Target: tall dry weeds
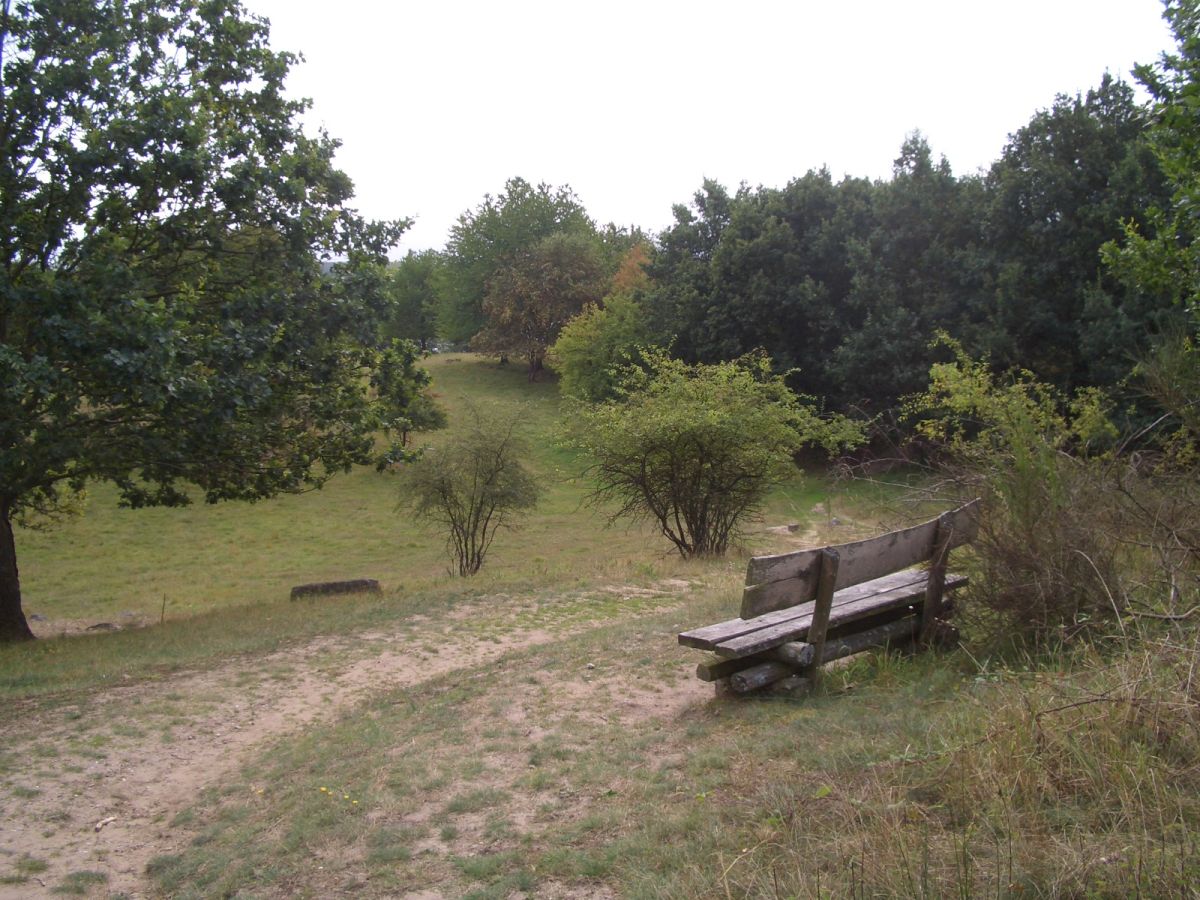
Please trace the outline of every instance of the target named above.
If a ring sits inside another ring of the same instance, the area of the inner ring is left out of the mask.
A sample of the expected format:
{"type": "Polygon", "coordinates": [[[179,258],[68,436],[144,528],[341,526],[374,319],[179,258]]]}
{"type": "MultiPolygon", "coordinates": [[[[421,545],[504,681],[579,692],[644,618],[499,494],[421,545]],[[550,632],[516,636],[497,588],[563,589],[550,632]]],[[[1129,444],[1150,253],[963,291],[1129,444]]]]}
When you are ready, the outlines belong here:
{"type": "Polygon", "coordinates": [[[1193,897],[1200,880],[1200,647],[1195,636],[1175,627],[1130,636],[1117,654],[1077,650],[1059,672],[1046,665],[975,682],[956,696],[953,705],[930,711],[930,745],[866,767],[845,766],[801,779],[765,784],[747,806],[772,812],[764,829],[761,811],[744,858],[724,872],[716,896],[791,897],[1193,897]]]}

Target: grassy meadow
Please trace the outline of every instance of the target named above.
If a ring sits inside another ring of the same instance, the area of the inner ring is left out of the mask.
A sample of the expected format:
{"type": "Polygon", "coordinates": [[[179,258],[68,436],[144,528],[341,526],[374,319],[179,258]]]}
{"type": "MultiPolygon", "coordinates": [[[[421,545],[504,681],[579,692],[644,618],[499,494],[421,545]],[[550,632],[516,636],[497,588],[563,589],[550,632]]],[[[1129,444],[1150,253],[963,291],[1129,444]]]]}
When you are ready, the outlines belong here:
{"type": "MultiPolygon", "coordinates": [[[[220,689],[191,696],[180,677],[213,670],[251,697],[274,679],[296,679],[308,668],[329,679],[329,715],[309,727],[272,734],[232,771],[194,791],[157,824],[171,845],[146,862],[150,891],[168,897],[623,897],[648,898],[1193,896],[1200,881],[1200,740],[1192,712],[1194,638],[1173,625],[1124,643],[1063,656],[990,658],[962,651],[911,657],[880,652],[831,669],[819,694],[808,699],[719,700],[692,676],[698,653],[676,646],[676,631],[733,614],[748,552],[774,552],[810,537],[839,542],[876,529],[899,489],[809,476],[773,494],[763,525],[799,524],[795,535],[758,531],[728,560],[683,562],[648,527],[606,527],[603,513],[587,506],[579,461],[553,444],[561,410],[554,381],[529,384],[520,368],[449,353],[428,362],[453,423],[467,402],[513,411],[532,446],[530,464],[547,482],[546,498],[521,531],[500,535],[482,573],[469,581],[448,576],[442,543],[397,513],[395,478],[366,469],[335,478],[323,491],[252,505],[124,512],[98,487],[84,516],[52,532],[18,535],[27,611],[76,628],[100,621],[144,626],[0,648],[1,725],[11,737],[0,757],[0,814],[53,792],[54,774],[150,741],[173,751],[188,728],[225,700],[220,689]],[[431,667],[475,644],[492,644],[492,655],[336,701],[338,679],[386,648],[401,647],[431,667]],[[350,577],[377,577],[383,595],[288,602],[293,584],[350,577]],[[59,744],[20,729],[29,717],[71,730],[59,744]],[[88,705],[118,683],[139,701],[112,700],[119,717],[88,705]]],[[[103,871],[74,868],[50,849],[0,861],[0,886],[30,887],[35,876],[67,893],[119,896],[103,871]]],[[[47,840],[71,826],[69,813],[55,810],[39,823],[47,840]]]]}
{"type": "MultiPolygon", "coordinates": [[[[685,563],[649,527],[624,522],[609,526],[605,513],[588,505],[582,462],[556,442],[562,414],[554,378],[529,384],[522,368],[464,354],[442,354],[428,359],[438,397],[448,410],[451,427],[416,439],[429,446],[451,438],[468,405],[504,410],[518,419],[530,451],[528,463],[544,484],[545,497],[519,530],[499,532],[482,573],[466,582],[450,575],[443,538],[416,525],[398,506],[397,476],[365,467],[334,477],[322,490],[255,503],[199,504],[179,509],[119,509],[111,485],[92,486],[83,513],[48,530],[20,530],[17,539],[25,609],[39,635],[74,634],[68,645],[50,641],[0,651],[0,694],[39,692],[86,686],[97,678],[124,677],[143,666],[156,671],[240,652],[262,652],[311,635],[350,630],[466,597],[514,592],[563,591],[577,585],[609,581],[646,583],[695,571],[741,572],[743,557],[713,564],[685,563]],[[289,589],[299,583],[373,577],[383,586],[383,600],[355,597],[329,602],[289,602],[289,589]],[[126,630],[98,635],[86,630],[105,622],[126,630]]],[[[803,477],[775,492],[764,515],[764,524],[806,523],[817,505],[868,516],[881,489],[857,486],[845,511],[829,478],[803,477]]],[[[770,550],[789,543],[775,534],[751,533],[746,552],[770,550]]]]}
{"type": "MultiPolygon", "coordinates": [[[[218,608],[260,603],[286,596],[294,584],[360,577],[378,578],[386,588],[398,591],[424,587],[441,579],[447,568],[442,539],[417,528],[397,507],[397,481],[393,475],[364,467],[333,478],[322,490],[251,504],[199,504],[182,509],[116,510],[114,489],[104,484],[92,488],[86,514],[48,532],[23,531],[18,538],[26,611],[62,618],[116,621],[124,612],[146,621],[160,619],[165,598],[166,618],[186,618],[218,608]]],[[[528,384],[520,367],[502,367],[471,357],[448,355],[430,358],[437,391],[453,422],[469,403],[513,410],[533,451],[529,462],[548,487],[545,502],[520,533],[501,533],[487,572],[499,581],[586,571],[599,539],[609,550],[603,557],[636,553],[645,543],[641,533],[591,528],[595,515],[579,508],[585,491],[574,479],[574,460],[552,444],[558,417],[558,395],[553,381],[528,384]]],[[[415,438],[433,445],[454,434],[452,429],[415,438]]]]}

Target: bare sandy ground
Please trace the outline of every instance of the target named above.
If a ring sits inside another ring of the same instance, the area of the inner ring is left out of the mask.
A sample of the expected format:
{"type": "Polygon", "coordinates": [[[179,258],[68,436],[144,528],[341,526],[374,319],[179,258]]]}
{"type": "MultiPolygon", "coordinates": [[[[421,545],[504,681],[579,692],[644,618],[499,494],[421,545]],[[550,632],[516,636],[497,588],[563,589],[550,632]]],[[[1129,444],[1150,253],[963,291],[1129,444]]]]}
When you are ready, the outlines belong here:
{"type": "MultiPolygon", "coordinates": [[[[3,739],[3,751],[28,764],[17,779],[18,789],[0,805],[0,872],[8,873],[26,855],[48,865],[21,884],[0,885],[0,898],[46,897],[70,872],[95,872],[107,877],[92,896],[153,896],[144,869],[153,857],[181,851],[189,834],[171,826],[172,818],[192,804],[206,787],[218,786],[273,741],[311,727],[363,701],[366,697],[491,663],[510,653],[554,641],[604,623],[555,630],[518,629],[486,641],[455,632],[453,617],[410,632],[402,639],[381,632],[317,640],[306,646],[252,660],[240,659],[214,668],[101,690],[72,705],[55,704],[11,720],[3,739]],[[437,654],[411,648],[437,645],[437,654]]],[[[627,721],[649,716],[667,717],[711,695],[695,680],[665,704],[661,696],[621,691],[612,709],[598,709],[595,714],[627,721]]],[[[683,581],[665,585],[663,610],[686,585],[683,581]]],[[[576,896],[568,887],[544,895],[576,896]]]]}

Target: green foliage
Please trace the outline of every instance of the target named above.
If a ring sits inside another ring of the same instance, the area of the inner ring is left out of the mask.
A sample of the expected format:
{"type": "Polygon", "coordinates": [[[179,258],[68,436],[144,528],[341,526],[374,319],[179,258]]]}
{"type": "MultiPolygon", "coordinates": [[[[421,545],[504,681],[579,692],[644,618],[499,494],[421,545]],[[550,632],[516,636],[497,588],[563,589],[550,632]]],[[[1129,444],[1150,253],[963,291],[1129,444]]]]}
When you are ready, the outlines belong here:
{"type": "MultiPolygon", "coordinates": [[[[710,179],[705,179],[700,190],[694,194],[692,208],[680,203],[673,207],[675,224],[659,235],[658,248],[650,267],[650,275],[658,287],[652,292],[648,309],[656,343],[674,346],[683,359],[712,361],[715,355],[704,344],[702,336],[708,324],[703,319],[713,287],[711,260],[730,217],[731,199],[724,186],[710,179]]],[[[719,329],[708,328],[709,333],[719,334],[719,329]]]]}
{"type": "Polygon", "coordinates": [[[472,408],[472,420],[466,431],[444,446],[429,450],[402,474],[401,504],[412,510],[415,517],[446,533],[448,551],[459,576],[473,575],[480,570],[498,529],[515,527],[517,514],[534,508],[541,492],[537,482],[521,462],[527,451],[516,433],[517,417],[486,416],[472,408]]]}
{"type": "Polygon", "coordinates": [[[530,381],[542,370],[545,354],[565,324],[588,304],[593,303],[603,294],[606,277],[594,239],[580,235],[555,233],[539,241],[497,272],[488,283],[483,305],[487,323],[472,341],[473,349],[505,356],[519,356],[527,362],[530,381]]]}
{"type": "Polygon", "coordinates": [[[588,402],[599,402],[616,397],[624,368],[638,360],[640,347],[648,344],[650,335],[645,315],[638,301],[624,291],[607,295],[601,304],[591,304],[565,325],[549,352],[550,361],[560,376],[560,388],[564,396],[588,402]]]}
{"type": "Polygon", "coordinates": [[[1083,95],[1057,97],[1051,109],[1040,111],[1014,134],[989,173],[986,242],[996,261],[990,266],[994,285],[982,319],[987,341],[979,347],[1003,368],[1020,367],[1067,391],[1083,385],[1113,385],[1129,372],[1130,360],[1146,350],[1154,336],[1178,323],[1177,311],[1158,297],[1134,290],[1112,278],[1103,268],[1098,249],[1120,235],[1120,222],[1145,222],[1147,209],[1165,202],[1168,192],[1161,169],[1145,137],[1150,119],[1129,85],[1106,74],[1099,86],[1083,95]]]}
{"type": "Polygon", "coordinates": [[[788,383],[841,407],[866,404],[882,408],[903,393],[921,388],[930,361],[925,341],[934,328],[956,324],[973,292],[970,248],[979,230],[981,192],[977,181],[954,179],[945,162],[935,166],[927,144],[918,135],[907,140],[890,183],[847,178],[836,185],[827,170],[811,171],[780,189],[740,189],[732,198],[720,185],[707,180],[691,208],[675,207],[676,224],[660,236],[660,248],[649,270],[654,280],[645,303],[656,341],[669,342],[684,359],[710,362],[729,359],[761,347],[784,369],[793,369],[788,383]]]}
{"type": "Polygon", "coordinates": [[[439,285],[438,312],[438,333],[451,342],[466,343],[485,326],[484,300],[491,279],[542,240],[556,233],[595,236],[595,226],[569,185],[555,188],[543,183],[533,186],[520,177],[506,181],[505,190],[496,196],[487,195],[477,208],[463,213],[451,231],[445,253],[445,278],[439,285]]]}
{"type": "MultiPolygon", "coordinates": [[[[939,329],[952,329],[957,336],[968,330],[972,306],[979,293],[978,264],[975,258],[983,217],[983,189],[976,178],[955,178],[945,157],[935,161],[927,141],[917,132],[906,139],[894,164],[892,180],[872,187],[869,223],[847,242],[848,263],[853,273],[843,303],[839,305],[837,343],[827,364],[839,387],[839,400],[868,410],[892,407],[899,397],[923,388],[931,359],[927,338],[939,329]]],[[[819,360],[801,362],[801,367],[823,365],[819,360]]]]}
{"type": "Polygon", "coordinates": [[[652,520],[683,557],[723,555],[747,518],[759,509],[769,488],[797,476],[793,454],[806,444],[818,444],[829,450],[861,441],[860,426],[840,417],[823,419],[788,390],[781,377],[770,375],[770,361],[762,355],[714,365],[690,365],[657,351],[646,351],[645,368],[630,367],[618,399],[576,410],[569,440],[593,458],[589,471],[597,485],[592,499],[619,504],[615,515],[652,520]]]}
{"type": "Polygon", "coordinates": [[[1104,412],[1105,396],[1093,389],[1081,391],[1069,407],[1052,387],[1036,381],[1030,373],[1021,372],[1005,383],[999,383],[987,363],[971,360],[959,345],[942,338],[954,350],[955,361],[931,367],[929,389],[908,406],[911,414],[935,414],[921,422],[919,431],[946,447],[959,458],[981,467],[1001,466],[1013,473],[1013,479],[995,484],[1005,504],[1023,519],[1035,515],[1045,487],[1061,503],[1061,484],[1055,461],[1068,450],[1085,453],[1111,445],[1118,434],[1104,412]]]}
{"type": "Polygon", "coordinates": [[[839,408],[885,409],[924,387],[935,356],[927,341],[936,330],[949,331],[973,353],[1035,372],[1038,378],[1069,392],[1080,386],[1114,385],[1128,373],[1131,359],[1179,321],[1179,310],[1161,296],[1131,290],[1103,272],[1097,251],[1120,233],[1120,220],[1145,220],[1144,210],[1168,195],[1160,168],[1144,139],[1149,119],[1128,84],[1106,77],[1096,89],[1076,97],[1061,97],[1014,134],[988,175],[955,176],[947,160],[937,159],[919,132],[906,138],[888,180],[845,179],[835,183],[827,170],[811,171],[781,188],[740,188],[734,193],[707,179],[688,206],[675,206],[675,222],[660,235],[650,270],[653,281],[642,299],[653,339],[690,361],[717,363],[763,347],[781,369],[795,369],[788,383],[839,408]]]}
{"type": "Polygon", "coordinates": [[[1151,396],[1180,421],[1182,428],[1170,444],[1177,462],[1194,463],[1200,432],[1200,352],[1195,341],[1200,335],[1200,225],[1195,212],[1200,201],[1200,123],[1195,112],[1200,105],[1200,11],[1195,2],[1166,2],[1164,11],[1177,43],[1177,53],[1164,54],[1158,64],[1138,66],[1135,73],[1154,99],[1148,140],[1166,176],[1172,193],[1169,199],[1150,207],[1145,228],[1133,219],[1126,222],[1123,239],[1104,246],[1104,258],[1111,271],[1132,291],[1170,306],[1185,316],[1180,326],[1161,337],[1139,366],[1139,376],[1151,396]]]}
{"type": "Polygon", "coordinates": [[[8,4],[1,25],[5,152],[0,157],[0,470],[0,639],[25,636],[11,520],[23,510],[49,511],[91,479],[113,480],[130,506],[188,503],[187,482],[198,485],[206,500],[253,499],[319,485],[333,473],[371,456],[373,415],[362,382],[381,309],[382,262],[406,223],[365,223],[347,208],[351,182],[331,165],[336,141],[304,136],[298,121],[307,104],[284,97],[283,82],[294,57],[270,49],[267,26],[232,0],[199,4],[175,0],[148,0],[134,5],[56,0],[8,4]],[[346,259],[324,277],[320,261],[336,255],[346,259]]]}
{"type": "Polygon", "coordinates": [[[408,449],[412,433],[436,430],[446,426],[446,413],[432,396],[430,390],[432,380],[430,374],[416,365],[422,354],[411,340],[393,340],[390,345],[377,353],[370,377],[370,384],[375,393],[376,426],[385,433],[397,435],[398,441],[376,461],[380,470],[393,463],[413,460],[414,456],[408,449]]]}
{"type": "Polygon", "coordinates": [[[548,353],[551,363],[560,374],[560,389],[564,396],[592,402],[615,398],[622,368],[638,360],[640,347],[651,343],[651,329],[646,315],[637,298],[649,285],[649,277],[645,270],[649,257],[649,245],[638,242],[625,253],[613,276],[609,292],[600,303],[590,305],[565,325],[548,353]]]}
{"type": "Polygon", "coordinates": [[[931,368],[929,390],[908,402],[908,413],[923,418],[918,430],[943,446],[947,454],[946,469],[958,483],[958,492],[983,496],[985,512],[975,548],[980,570],[972,580],[970,595],[1000,619],[998,635],[1023,634],[1037,640],[1064,641],[1123,614],[1128,603],[1119,578],[1123,553],[1119,531],[1110,527],[1119,512],[1102,498],[1112,488],[1106,481],[1106,450],[1110,450],[1118,433],[1107,416],[1104,396],[1096,390],[1084,390],[1068,404],[1057,391],[1021,371],[1003,382],[983,363],[971,360],[959,346],[952,344],[956,360],[931,368]]]}
{"type": "Polygon", "coordinates": [[[442,257],[437,251],[428,250],[417,253],[411,251],[390,269],[387,290],[389,309],[381,332],[387,338],[414,341],[426,352],[436,336],[438,286],[443,278],[442,257]]]}
{"type": "Polygon", "coordinates": [[[1114,243],[1106,248],[1107,259],[1124,281],[1147,293],[1170,298],[1191,311],[1193,326],[1200,326],[1200,226],[1194,213],[1200,200],[1200,124],[1195,113],[1200,103],[1200,12],[1194,0],[1168,0],[1164,13],[1177,42],[1177,53],[1164,53],[1158,64],[1137,66],[1136,75],[1153,97],[1153,123],[1149,135],[1150,144],[1173,189],[1169,202],[1158,203],[1150,211],[1151,232],[1145,234],[1135,221],[1127,223],[1123,248],[1114,243]]]}
{"type": "Polygon", "coordinates": [[[1177,335],[1162,342],[1137,368],[1138,379],[1149,395],[1153,398],[1179,422],[1178,431],[1168,441],[1175,462],[1185,468],[1193,468],[1200,460],[1200,350],[1193,339],[1185,335],[1177,335]]]}

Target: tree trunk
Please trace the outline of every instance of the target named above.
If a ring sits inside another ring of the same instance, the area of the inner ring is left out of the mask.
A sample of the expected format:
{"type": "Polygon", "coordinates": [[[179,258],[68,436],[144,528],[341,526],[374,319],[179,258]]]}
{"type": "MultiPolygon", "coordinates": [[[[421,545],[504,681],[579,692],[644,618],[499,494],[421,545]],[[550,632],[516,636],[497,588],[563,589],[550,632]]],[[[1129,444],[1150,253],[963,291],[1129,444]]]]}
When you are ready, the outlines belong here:
{"type": "Polygon", "coordinates": [[[0,643],[22,640],[32,640],[34,636],[28,625],[22,610],[21,597],[14,536],[10,507],[8,503],[0,501],[0,643]]]}

